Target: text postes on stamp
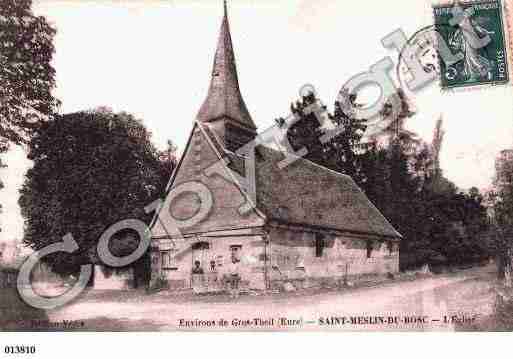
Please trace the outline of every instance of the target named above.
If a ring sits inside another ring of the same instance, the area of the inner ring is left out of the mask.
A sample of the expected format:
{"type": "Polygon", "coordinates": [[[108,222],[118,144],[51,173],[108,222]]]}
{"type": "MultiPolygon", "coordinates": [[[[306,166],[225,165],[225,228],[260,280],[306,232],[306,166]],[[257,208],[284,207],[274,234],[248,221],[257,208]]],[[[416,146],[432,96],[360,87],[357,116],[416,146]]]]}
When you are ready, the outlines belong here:
{"type": "Polygon", "coordinates": [[[492,1],[465,2],[455,5],[438,5],[434,7],[435,26],[439,35],[439,46],[441,42],[454,54],[459,54],[459,61],[452,63],[447,63],[441,56],[440,65],[441,87],[445,89],[490,84],[506,84],[509,80],[509,74],[503,17],[501,0],[492,1]]]}

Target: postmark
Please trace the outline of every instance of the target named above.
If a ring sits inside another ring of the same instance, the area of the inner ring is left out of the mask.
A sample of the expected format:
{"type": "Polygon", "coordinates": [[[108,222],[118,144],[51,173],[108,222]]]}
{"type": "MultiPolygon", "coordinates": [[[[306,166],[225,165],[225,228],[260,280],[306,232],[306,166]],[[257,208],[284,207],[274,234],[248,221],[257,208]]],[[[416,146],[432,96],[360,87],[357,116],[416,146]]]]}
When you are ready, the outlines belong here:
{"type": "Polygon", "coordinates": [[[396,67],[396,75],[402,89],[409,89],[408,83],[415,77],[408,65],[409,61],[418,61],[421,70],[432,77],[434,81],[439,78],[440,70],[440,53],[438,50],[438,43],[439,35],[434,25],[428,25],[418,30],[409,38],[399,54],[398,63],[396,67]]]}
{"type": "Polygon", "coordinates": [[[444,46],[454,55],[460,58],[457,62],[448,63],[441,57],[439,62],[440,70],[440,86],[444,89],[490,85],[507,84],[510,79],[510,69],[508,63],[508,53],[506,43],[505,25],[502,2],[498,0],[489,0],[437,5],[433,6],[434,22],[438,38],[438,52],[443,49],[439,46],[444,46]]]}

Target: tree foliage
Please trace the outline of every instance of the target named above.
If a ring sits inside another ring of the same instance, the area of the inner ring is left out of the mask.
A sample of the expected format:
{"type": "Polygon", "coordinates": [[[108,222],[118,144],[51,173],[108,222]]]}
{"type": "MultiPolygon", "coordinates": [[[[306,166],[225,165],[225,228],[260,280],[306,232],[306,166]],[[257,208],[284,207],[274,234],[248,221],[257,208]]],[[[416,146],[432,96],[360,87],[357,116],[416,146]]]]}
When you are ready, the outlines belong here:
{"type": "MultiPolygon", "coordinates": [[[[291,105],[291,110],[298,120],[293,123],[289,128],[287,137],[293,149],[299,151],[304,148],[307,150],[306,159],[338,172],[348,174],[358,182],[363,179],[360,172],[361,166],[361,157],[366,145],[361,141],[366,128],[365,121],[352,118],[345,113],[343,104],[336,102],[333,113],[328,113],[325,122],[321,124],[314,113],[306,110],[318,100],[312,94],[291,105]],[[338,135],[326,142],[320,140],[325,130],[334,128],[339,125],[342,130],[338,135]]],[[[285,120],[281,118],[276,121],[280,127],[285,125],[285,120]]],[[[354,103],[356,97],[352,96],[348,99],[354,103]]]]}
{"type": "Polygon", "coordinates": [[[505,152],[503,157],[498,160],[496,168],[497,171],[495,181],[495,192],[492,199],[494,203],[494,233],[493,238],[496,250],[496,254],[499,261],[501,271],[500,275],[505,277],[507,286],[513,286],[513,192],[513,159],[505,152]]]}
{"type": "MultiPolygon", "coordinates": [[[[37,251],[50,244],[62,241],[64,235],[71,233],[81,249],[72,255],[58,253],[46,259],[57,272],[70,273],[77,270],[79,264],[97,262],[95,249],[99,238],[108,227],[120,221],[134,218],[149,223],[153,214],[146,214],[144,208],[162,195],[174,165],[172,161],[161,159],[162,155],[150,142],[150,134],[139,120],[126,113],[113,113],[107,110],[87,111],[58,116],[54,121],[44,123],[29,143],[29,158],[34,161],[34,167],[28,171],[21,191],[20,204],[25,221],[25,243],[37,251]]],[[[135,249],[139,238],[128,232],[118,234],[111,245],[113,253],[119,256],[128,254],[135,249]]]]}
{"type": "Polygon", "coordinates": [[[32,0],[3,0],[0,9],[0,139],[5,139],[14,143],[24,143],[28,140],[32,132],[42,120],[46,120],[54,114],[58,102],[51,93],[55,86],[55,71],[51,64],[54,51],[53,40],[55,31],[42,16],[35,16],[31,10],[32,0]]]}
{"type": "MultiPolygon", "coordinates": [[[[2,0],[0,8],[0,154],[7,152],[10,143],[20,144],[27,142],[31,134],[41,121],[53,115],[58,103],[51,93],[55,86],[55,72],[51,64],[52,57],[54,52],[53,41],[55,31],[47,22],[44,17],[36,17],[31,10],[32,0],[2,0]]],[[[4,187],[0,179],[0,190],[4,187]]],[[[0,168],[4,167],[0,158],[0,168]]]]}
{"type": "MultiPolygon", "coordinates": [[[[4,163],[2,161],[1,155],[7,151],[7,146],[0,141],[0,170],[5,167],[4,163]]],[[[4,185],[0,178],[0,190],[1,192],[4,187],[4,185]]],[[[2,213],[2,206],[0,202],[0,213],[2,213]]],[[[2,229],[0,226],[0,231],[1,233],[2,229]]]]}
{"type": "MultiPolygon", "coordinates": [[[[457,265],[476,262],[489,256],[489,248],[482,238],[487,229],[486,211],[478,190],[474,188],[468,193],[459,192],[456,186],[444,177],[439,162],[439,155],[444,138],[443,123],[440,119],[436,126],[432,143],[423,142],[415,133],[405,129],[406,120],[415,114],[403,91],[398,91],[386,104],[381,113],[381,119],[378,123],[357,119],[339,102],[335,102],[334,111],[328,115],[328,123],[320,124],[314,114],[307,114],[304,110],[317,99],[307,96],[292,106],[292,110],[299,119],[288,129],[288,139],[296,152],[305,146],[308,151],[306,158],[328,168],[351,176],[364,191],[374,204],[404,237],[401,246],[401,268],[415,267],[428,263],[435,265],[457,265]],[[328,143],[321,143],[322,131],[338,125],[343,130],[328,143]]],[[[354,95],[346,94],[348,102],[355,106],[359,106],[354,95]]],[[[278,123],[285,127],[283,118],[278,123]]]]}

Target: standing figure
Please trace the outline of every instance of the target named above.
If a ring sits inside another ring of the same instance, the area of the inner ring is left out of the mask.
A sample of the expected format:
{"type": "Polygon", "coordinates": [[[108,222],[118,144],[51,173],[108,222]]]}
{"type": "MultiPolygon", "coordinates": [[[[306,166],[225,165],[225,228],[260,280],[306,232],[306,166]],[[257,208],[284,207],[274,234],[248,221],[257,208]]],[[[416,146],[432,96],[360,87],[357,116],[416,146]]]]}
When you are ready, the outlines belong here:
{"type": "Polygon", "coordinates": [[[200,274],[200,275],[204,274],[203,268],[201,266],[201,262],[197,260],[194,263],[195,266],[194,267],[192,270],[192,274],[200,274]]]}
{"type": "Polygon", "coordinates": [[[489,31],[480,25],[473,19],[466,17],[459,26],[459,28],[449,37],[449,45],[457,51],[461,51],[464,55],[463,73],[462,73],[465,80],[479,80],[484,79],[491,80],[493,77],[492,70],[493,66],[491,61],[479,54],[479,48],[475,48],[475,44],[481,39],[475,39],[476,34],[482,39],[488,35],[495,33],[493,31],[489,31]]]}
{"type": "Polygon", "coordinates": [[[238,298],[239,294],[239,286],[240,280],[239,267],[239,263],[236,259],[232,259],[232,261],[229,267],[229,271],[230,293],[230,297],[233,298],[238,298]]]}
{"type": "Polygon", "coordinates": [[[207,292],[207,287],[205,284],[205,280],[204,271],[199,260],[194,261],[194,266],[192,269],[192,288],[194,293],[197,294],[202,294],[206,292],[207,292]]]}

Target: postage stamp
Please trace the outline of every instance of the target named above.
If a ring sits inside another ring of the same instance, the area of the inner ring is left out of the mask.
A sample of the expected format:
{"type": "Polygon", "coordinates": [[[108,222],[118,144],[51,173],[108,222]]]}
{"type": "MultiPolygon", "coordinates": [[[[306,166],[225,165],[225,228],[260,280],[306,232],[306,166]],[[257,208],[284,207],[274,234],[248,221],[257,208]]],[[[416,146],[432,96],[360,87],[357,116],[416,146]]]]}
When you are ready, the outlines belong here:
{"type": "Polygon", "coordinates": [[[455,4],[436,5],[433,7],[436,31],[439,35],[439,51],[442,45],[454,55],[458,55],[458,60],[450,63],[440,59],[440,81],[442,89],[483,85],[490,84],[506,84],[510,78],[510,71],[508,64],[508,53],[506,43],[505,26],[502,2],[498,0],[487,1],[467,2],[455,4]]]}

